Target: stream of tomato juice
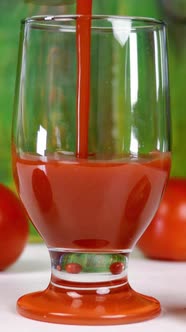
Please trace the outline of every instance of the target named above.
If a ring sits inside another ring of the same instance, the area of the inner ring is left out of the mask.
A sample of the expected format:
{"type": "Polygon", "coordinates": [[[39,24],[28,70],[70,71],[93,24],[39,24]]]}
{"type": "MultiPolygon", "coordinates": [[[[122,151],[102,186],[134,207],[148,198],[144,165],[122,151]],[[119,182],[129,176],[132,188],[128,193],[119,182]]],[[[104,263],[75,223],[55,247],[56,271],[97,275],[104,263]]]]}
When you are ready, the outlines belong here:
{"type": "Polygon", "coordinates": [[[77,133],[76,154],[77,158],[88,158],[88,132],[89,124],[90,102],[90,97],[91,63],[91,26],[92,4],[92,0],[77,0],[77,7],[76,12],[78,16],[77,21],[76,29],[77,47],[77,92],[76,111],[77,133]]]}

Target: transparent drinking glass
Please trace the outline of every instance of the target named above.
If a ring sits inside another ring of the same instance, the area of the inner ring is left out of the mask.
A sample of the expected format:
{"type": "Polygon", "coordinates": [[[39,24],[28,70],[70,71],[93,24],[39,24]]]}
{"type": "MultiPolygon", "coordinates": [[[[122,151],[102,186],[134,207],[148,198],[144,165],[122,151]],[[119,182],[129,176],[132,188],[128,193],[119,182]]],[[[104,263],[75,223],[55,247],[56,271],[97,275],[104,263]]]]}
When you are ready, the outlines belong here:
{"type": "Polygon", "coordinates": [[[164,23],[152,19],[109,16],[93,16],[92,18],[76,16],[47,16],[28,18],[22,22],[13,122],[12,145],[13,173],[20,198],[31,220],[43,239],[49,251],[51,260],[51,280],[46,290],[25,295],[18,300],[17,305],[18,312],[22,315],[33,319],[57,323],[93,325],[120,324],[135,322],[152,318],[160,313],[160,303],[153,298],[134,292],[128,281],[128,267],[129,257],[136,243],[150,222],[158,207],[169,175],[170,165],[170,130],[169,97],[166,38],[166,29],[164,23]],[[86,46],[84,50],[85,60],[80,63],[79,42],[77,37],[79,20],[89,20],[89,32],[86,46]],[[79,82],[86,73],[85,83],[81,92],[79,82]],[[86,101],[83,107],[79,99],[86,101]]]}

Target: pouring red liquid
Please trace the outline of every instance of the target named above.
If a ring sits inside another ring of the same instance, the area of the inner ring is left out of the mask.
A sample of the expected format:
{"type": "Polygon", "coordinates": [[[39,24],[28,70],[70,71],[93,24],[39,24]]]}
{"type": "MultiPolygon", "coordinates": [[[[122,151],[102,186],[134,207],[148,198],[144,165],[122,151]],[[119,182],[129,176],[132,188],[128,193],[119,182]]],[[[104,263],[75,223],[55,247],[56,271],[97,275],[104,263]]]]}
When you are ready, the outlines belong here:
{"type": "Polygon", "coordinates": [[[76,154],[78,158],[88,158],[88,132],[89,124],[90,102],[90,74],[91,76],[90,68],[91,34],[91,24],[92,4],[92,0],[77,0],[77,15],[81,15],[77,19],[77,30],[76,34],[77,42],[77,64],[78,68],[77,77],[77,103],[76,107],[77,127],[77,133],[76,154]]]}

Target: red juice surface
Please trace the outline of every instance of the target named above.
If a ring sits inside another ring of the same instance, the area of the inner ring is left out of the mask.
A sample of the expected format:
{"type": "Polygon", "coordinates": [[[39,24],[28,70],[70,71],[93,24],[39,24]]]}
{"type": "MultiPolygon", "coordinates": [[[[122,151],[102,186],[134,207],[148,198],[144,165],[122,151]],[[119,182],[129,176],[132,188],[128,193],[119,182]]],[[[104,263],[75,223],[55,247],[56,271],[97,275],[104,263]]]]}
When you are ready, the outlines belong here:
{"type": "Polygon", "coordinates": [[[73,159],[65,160],[61,157],[55,160],[53,156],[41,158],[27,154],[20,157],[18,156],[14,159],[15,177],[20,197],[31,219],[39,232],[44,238],[47,245],[53,247],[81,251],[85,250],[105,252],[115,250],[125,251],[132,247],[154,215],[160,201],[168,175],[170,167],[170,158],[169,153],[161,153],[157,154],[150,154],[144,158],[132,159],[128,158],[118,161],[97,161],[73,159]]]}

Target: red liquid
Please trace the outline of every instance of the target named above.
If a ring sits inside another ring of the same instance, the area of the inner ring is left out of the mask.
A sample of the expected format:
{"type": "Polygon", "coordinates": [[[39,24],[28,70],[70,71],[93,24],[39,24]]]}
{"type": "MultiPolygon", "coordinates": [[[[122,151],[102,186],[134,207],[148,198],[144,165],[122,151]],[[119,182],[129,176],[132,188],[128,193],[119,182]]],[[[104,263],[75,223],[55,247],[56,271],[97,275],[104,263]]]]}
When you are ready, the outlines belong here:
{"type": "Polygon", "coordinates": [[[155,154],[147,158],[139,159],[134,161],[128,160],[120,162],[75,161],[53,160],[49,159],[42,161],[30,155],[15,160],[15,171],[19,193],[22,201],[32,221],[49,246],[60,248],[67,248],[71,250],[96,250],[100,251],[125,250],[130,249],[135,243],[153,216],[158,206],[168,175],[170,167],[169,153],[155,154]]]}
{"type": "Polygon", "coordinates": [[[77,42],[77,65],[78,69],[77,76],[77,106],[76,104],[77,132],[76,155],[80,158],[87,158],[88,154],[88,128],[89,120],[90,98],[90,61],[91,39],[91,22],[92,4],[92,0],[77,0],[77,15],[83,15],[77,18],[77,30],[76,34],[77,42]]]}
{"type": "MultiPolygon", "coordinates": [[[[76,116],[77,120],[76,149],[76,160],[55,160],[54,156],[48,157],[43,161],[36,156],[27,155],[20,157],[13,153],[15,178],[21,199],[31,219],[49,247],[61,255],[64,249],[69,251],[86,252],[90,251],[103,252],[122,251],[127,257],[127,250],[131,249],[153,216],[158,206],[170,170],[170,157],[168,153],[152,154],[145,159],[125,160],[119,162],[105,161],[88,161],[88,138],[90,103],[90,84],[91,22],[92,0],[77,0],[77,14],[81,15],[77,19],[77,95],[76,116]]],[[[113,275],[122,274],[117,288],[113,281],[109,283],[93,283],[89,277],[91,289],[87,289],[87,283],[83,284],[80,276],[79,284],[75,282],[74,286],[69,280],[65,283],[62,276],[58,279],[53,270],[50,285],[45,291],[28,294],[19,299],[17,307],[20,314],[29,318],[56,323],[97,325],[130,323],[155,317],[160,311],[160,302],[134,292],[129,286],[126,275],[122,276],[125,266],[118,262],[110,265],[110,270],[113,275]],[[100,289],[104,290],[104,284],[109,292],[105,294],[99,293],[100,289]],[[81,287],[77,292],[69,291],[74,287],[81,287]],[[73,298],[71,294],[77,294],[78,298],[73,298]],[[52,282],[56,283],[57,287],[52,282]]],[[[72,274],[72,268],[77,270],[77,264],[73,263],[66,266],[66,273],[72,274]]],[[[79,275],[81,271],[82,266],[79,265],[79,275]]],[[[95,259],[100,256],[95,254],[95,259]]]]}

